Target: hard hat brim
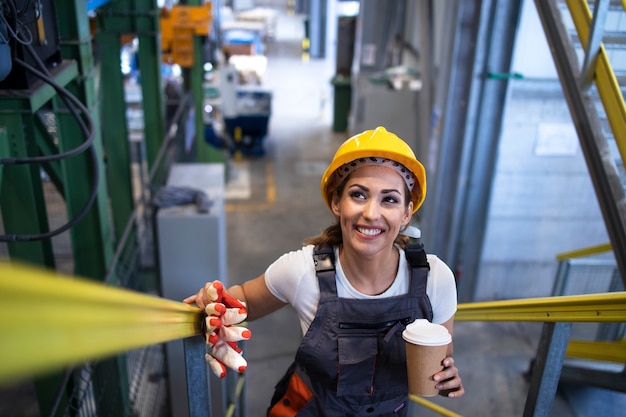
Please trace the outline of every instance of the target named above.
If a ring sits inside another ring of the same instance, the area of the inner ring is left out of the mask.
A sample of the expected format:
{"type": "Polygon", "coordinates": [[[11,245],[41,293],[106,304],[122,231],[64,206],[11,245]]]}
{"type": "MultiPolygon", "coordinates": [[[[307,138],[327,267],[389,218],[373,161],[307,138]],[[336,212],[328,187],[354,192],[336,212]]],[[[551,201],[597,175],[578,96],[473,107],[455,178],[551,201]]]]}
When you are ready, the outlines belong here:
{"type": "Polygon", "coordinates": [[[412,191],[413,213],[417,211],[424,201],[426,193],[426,178],[424,166],[418,161],[410,147],[404,141],[380,127],[373,131],[367,131],[349,139],[341,145],[330,164],[325,171],[321,179],[320,188],[324,201],[330,209],[331,189],[339,185],[330,183],[336,170],[343,165],[357,159],[371,157],[381,157],[395,161],[403,165],[412,172],[417,181],[412,191]],[[379,139],[383,135],[384,143],[379,139]],[[366,133],[365,140],[361,140],[366,133]]]}

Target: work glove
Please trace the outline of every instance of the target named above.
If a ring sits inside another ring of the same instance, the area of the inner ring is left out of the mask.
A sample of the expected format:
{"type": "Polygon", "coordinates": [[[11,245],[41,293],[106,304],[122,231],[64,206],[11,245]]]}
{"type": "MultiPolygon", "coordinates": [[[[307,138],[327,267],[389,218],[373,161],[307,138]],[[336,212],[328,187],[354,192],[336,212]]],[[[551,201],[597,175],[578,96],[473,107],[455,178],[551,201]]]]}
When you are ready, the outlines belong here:
{"type": "Polygon", "coordinates": [[[246,327],[236,325],[243,322],[247,316],[247,310],[244,303],[226,292],[223,285],[220,281],[214,281],[207,289],[208,298],[213,302],[207,304],[205,311],[207,315],[205,319],[206,329],[206,341],[207,351],[205,355],[205,359],[214,374],[221,378],[225,377],[227,367],[241,373],[247,369],[247,361],[243,358],[241,348],[237,345],[238,341],[251,339],[251,332],[246,327]]]}

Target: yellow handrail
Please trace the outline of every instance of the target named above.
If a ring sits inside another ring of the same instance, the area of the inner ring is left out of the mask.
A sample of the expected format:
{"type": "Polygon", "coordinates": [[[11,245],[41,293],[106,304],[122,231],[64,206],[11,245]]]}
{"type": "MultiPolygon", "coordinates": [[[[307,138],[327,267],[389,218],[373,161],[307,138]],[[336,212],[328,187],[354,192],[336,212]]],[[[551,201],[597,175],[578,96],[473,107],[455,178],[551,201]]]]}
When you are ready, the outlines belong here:
{"type": "Polygon", "coordinates": [[[0,262],[0,383],[21,377],[59,369],[74,363],[80,363],[151,344],[166,342],[200,333],[201,313],[199,309],[182,303],[108,286],[91,281],[61,276],[57,273],[29,266],[0,262]]]}
{"type": "MultiPolygon", "coordinates": [[[[626,106],[616,78],[603,45],[601,45],[598,55],[595,69],[596,73],[595,82],[617,145],[619,150],[622,162],[626,161],[626,106]]],[[[583,47],[587,48],[589,38],[590,26],[592,19],[592,15],[586,0],[567,0],[567,4],[569,9],[580,40],[583,47]]]]}
{"type": "Polygon", "coordinates": [[[596,341],[574,340],[570,340],[567,348],[566,355],[568,357],[582,359],[586,359],[610,362],[618,363],[622,364],[626,363],[626,340],[614,341],[596,341]]]}
{"type": "Polygon", "coordinates": [[[454,412],[438,405],[421,397],[410,394],[409,397],[410,400],[423,406],[424,407],[436,412],[442,416],[451,417],[462,417],[461,415],[454,412]]]}
{"type": "Polygon", "coordinates": [[[237,409],[237,405],[240,400],[243,390],[245,382],[245,374],[238,374],[237,380],[233,394],[234,398],[230,402],[224,417],[232,417],[237,409]]]}
{"type": "Polygon", "coordinates": [[[598,254],[612,251],[612,245],[609,243],[593,246],[585,248],[557,254],[556,258],[560,261],[575,258],[590,256],[598,254]]]}
{"type": "MultiPolygon", "coordinates": [[[[199,334],[200,310],[185,304],[108,286],[95,282],[61,276],[53,272],[29,266],[5,263],[0,263],[0,357],[0,383],[31,374],[38,374],[72,364],[91,360],[142,346],[199,334]]],[[[483,321],[626,321],[626,292],[542,298],[460,304],[456,319],[462,321],[478,320],[483,321]]],[[[459,415],[421,398],[410,399],[444,415],[453,416],[459,415]]],[[[573,344],[573,349],[580,349],[581,344],[573,344]]]]}
{"type": "Polygon", "coordinates": [[[516,321],[539,322],[626,322],[626,292],[614,292],[610,293],[590,294],[581,295],[507,300],[459,304],[455,317],[455,321],[516,321]]]}

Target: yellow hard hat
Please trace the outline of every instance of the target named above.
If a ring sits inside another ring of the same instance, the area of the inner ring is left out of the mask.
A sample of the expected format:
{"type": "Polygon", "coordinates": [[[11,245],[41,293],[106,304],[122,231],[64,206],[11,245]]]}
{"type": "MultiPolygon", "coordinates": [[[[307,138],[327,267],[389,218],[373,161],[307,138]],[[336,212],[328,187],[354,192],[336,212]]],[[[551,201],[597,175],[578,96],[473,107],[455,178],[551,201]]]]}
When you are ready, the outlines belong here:
{"type": "Polygon", "coordinates": [[[367,130],[348,139],[340,146],[322,177],[320,187],[323,199],[330,209],[331,194],[335,187],[339,185],[334,175],[338,168],[351,162],[366,158],[382,158],[396,162],[402,165],[411,172],[417,181],[413,186],[411,192],[413,205],[413,214],[417,211],[424,201],[426,193],[426,178],[424,166],[417,160],[412,149],[401,139],[396,135],[379,126],[373,130],[367,130]]]}

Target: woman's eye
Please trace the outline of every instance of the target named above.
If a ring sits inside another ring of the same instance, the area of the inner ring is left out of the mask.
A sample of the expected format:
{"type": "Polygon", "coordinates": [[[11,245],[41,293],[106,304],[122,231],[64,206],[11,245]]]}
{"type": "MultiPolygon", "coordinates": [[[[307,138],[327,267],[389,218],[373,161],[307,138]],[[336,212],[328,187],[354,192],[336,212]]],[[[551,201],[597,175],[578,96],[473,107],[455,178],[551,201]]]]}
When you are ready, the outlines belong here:
{"type": "Polygon", "coordinates": [[[366,197],[365,196],[361,191],[353,191],[350,193],[350,197],[358,199],[362,199],[366,197]]]}
{"type": "Polygon", "coordinates": [[[387,203],[394,203],[394,204],[398,202],[398,199],[394,197],[388,196],[384,198],[383,201],[387,203]]]}

